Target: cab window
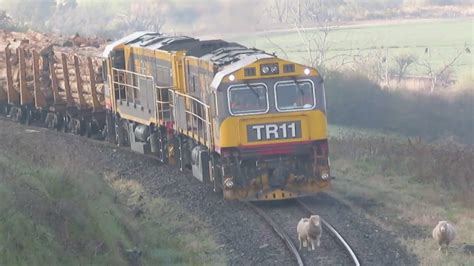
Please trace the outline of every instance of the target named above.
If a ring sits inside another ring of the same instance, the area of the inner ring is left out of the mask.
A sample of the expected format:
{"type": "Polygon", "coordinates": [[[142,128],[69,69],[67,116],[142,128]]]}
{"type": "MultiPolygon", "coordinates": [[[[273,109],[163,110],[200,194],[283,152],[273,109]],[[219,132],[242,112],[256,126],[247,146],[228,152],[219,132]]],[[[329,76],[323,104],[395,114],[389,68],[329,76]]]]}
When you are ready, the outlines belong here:
{"type": "Polygon", "coordinates": [[[278,82],[275,86],[275,90],[276,106],[278,111],[283,112],[313,109],[316,105],[316,101],[314,93],[314,86],[312,82],[308,80],[303,81],[290,81],[278,82]]]}
{"type": "Polygon", "coordinates": [[[268,94],[267,87],[262,84],[247,84],[243,85],[230,86],[228,95],[229,105],[229,110],[232,115],[257,114],[262,113],[266,113],[268,110],[268,94]]]}

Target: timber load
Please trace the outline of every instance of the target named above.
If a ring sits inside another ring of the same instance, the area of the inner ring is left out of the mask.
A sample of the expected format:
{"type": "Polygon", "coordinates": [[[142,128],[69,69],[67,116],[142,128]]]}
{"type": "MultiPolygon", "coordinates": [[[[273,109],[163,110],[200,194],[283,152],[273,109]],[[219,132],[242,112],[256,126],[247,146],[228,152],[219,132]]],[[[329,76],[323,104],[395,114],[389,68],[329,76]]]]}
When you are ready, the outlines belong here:
{"type": "Polygon", "coordinates": [[[48,127],[55,128],[82,134],[92,134],[91,129],[99,126],[96,118],[104,113],[104,86],[101,55],[106,43],[105,41],[97,38],[85,38],[78,35],[67,37],[30,31],[24,33],[0,31],[0,64],[2,65],[0,73],[0,104],[2,111],[15,120],[28,123],[34,120],[46,121],[48,127]]]}

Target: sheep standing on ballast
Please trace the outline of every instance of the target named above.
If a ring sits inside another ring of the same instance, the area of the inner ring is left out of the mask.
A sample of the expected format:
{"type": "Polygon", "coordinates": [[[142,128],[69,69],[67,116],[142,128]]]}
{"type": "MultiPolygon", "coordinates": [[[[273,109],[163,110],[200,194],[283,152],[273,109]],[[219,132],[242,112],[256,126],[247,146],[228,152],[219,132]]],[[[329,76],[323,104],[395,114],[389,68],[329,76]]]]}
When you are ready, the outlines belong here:
{"type": "Polygon", "coordinates": [[[297,230],[299,243],[299,247],[300,251],[303,244],[304,247],[308,247],[308,250],[315,250],[314,241],[317,241],[317,246],[320,247],[320,240],[322,231],[320,219],[319,215],[311,215],[310,218],[302,218],[299,222],[297,226],[297,230]]]}
{"type": "Polygon", "coordinates": [[[440,247],[439,248],[440,252],[441,251],[444,244],[446,247],[447,248],[449,244],[453,241],[456,235],[455,227],[446,221],[439,221],[435,228],[434,228],[432,233],[433,237],[437,242],[440,247]]]}

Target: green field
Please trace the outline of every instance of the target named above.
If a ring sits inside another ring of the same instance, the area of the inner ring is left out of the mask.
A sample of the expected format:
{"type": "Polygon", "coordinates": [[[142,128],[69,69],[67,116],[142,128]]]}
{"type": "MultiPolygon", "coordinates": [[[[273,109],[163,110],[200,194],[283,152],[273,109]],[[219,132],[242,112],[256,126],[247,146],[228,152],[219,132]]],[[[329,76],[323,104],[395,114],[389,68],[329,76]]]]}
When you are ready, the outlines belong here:
{"type": "MultiPolygon", "coordinates": [[[[329,36],[330,47],[329,56],[337,54],[357,53],[359,48],[365,54],[378,50],[388,48],[388,58],[393,59],[396,55],[409,53],[415,55],[420,59],[427,58],[428,54],[425,54],[425,48],[431,49],[431,53],[433,65],[439,68],[449,61],[467,45],[473,53],[464,53],[455,66],[456,75],[461,76],[473,73],[474,51],[474,31],[472,19],[458,20],[418,21],[409,22],[405,21],[394,25],[385,25],[379,24],[341,27],[332,31],[329,36]]],[[[299,62],[306,63],[306,56],[305,47],[297,32],[277,32],[263,33],[252,36],[241,36],[233,39],[249,46],[265,50],[269,52],[275,52],[280,56],[284,56],[275,43],[287,52],[289,58],[299,62]]],[[[413,66],[410,70],[410,74],[424,74],[420,67],[413,66]]],[[[315,31],[308,30],[308,36],[314,36],[315,31]]]]}

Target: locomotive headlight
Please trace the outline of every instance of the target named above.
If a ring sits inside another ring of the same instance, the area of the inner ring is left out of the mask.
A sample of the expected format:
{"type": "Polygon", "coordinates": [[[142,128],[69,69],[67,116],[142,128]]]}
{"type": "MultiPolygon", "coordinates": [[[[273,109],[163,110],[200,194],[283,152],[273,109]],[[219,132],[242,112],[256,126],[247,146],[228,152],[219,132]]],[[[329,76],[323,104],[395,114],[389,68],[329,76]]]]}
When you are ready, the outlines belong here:
{"type": "Polygon", "coordinates": [[[324,180],[329,180],[330,177],[328,172],[327,171],[323,171],[321,174],[321,178],[324,180]]]}
{"type": "Polygon", "coordinates": [[[272,63],[268,64],[262,64],[260,67],[261,75],[275,75],[279,74],[279,68],[277,63],[272,63]]]}
{"type": "Polygon", "coordinates": [[[311,71],[309,68],[305,68],[304,70],[304,74],[307,75],[308,75],[312,72],[311,71]]]}
{"type": "Polygon", "coordinates": [[[229,78],[230,81],[234,81],[235,80],[235,76],[234,75],[230,75],[229,78]]]}
{"type": "Polygon", "coordinates": [[[226,178],[224,181],[224,185],[225,187],[231,189],[229,188],[233,188],[235,184],[232,178],[226,178]]]}

